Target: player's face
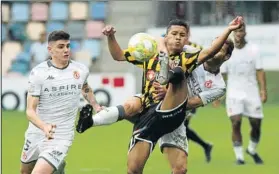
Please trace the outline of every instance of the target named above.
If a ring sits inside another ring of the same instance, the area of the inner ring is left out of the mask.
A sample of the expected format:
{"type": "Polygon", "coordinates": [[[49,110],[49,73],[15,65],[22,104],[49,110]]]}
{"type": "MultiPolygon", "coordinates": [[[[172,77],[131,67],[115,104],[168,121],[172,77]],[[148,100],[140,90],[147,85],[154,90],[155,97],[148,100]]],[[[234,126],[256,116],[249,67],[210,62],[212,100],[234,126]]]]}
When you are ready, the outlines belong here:
{"type": "Polygon", "coordinates": [[[242,26],[242,27],[234,31],[234,38],[236,42],[240,42],[240,41],[244,40],[245,34],[246,36],[245,26],[242,26]]]}
{"type": "Polygon", "coordinates": [[[53,59],[54,58],[57,59],[61,61],[68,61],[70,57],[70,41],[68,40],[57,40],[59,41],[52,42],[50,43],[48,48],[49,52],[49,53],[53,59]]]}
{"type": "Polygon", "coordinates": [[[185,44],[186,45],[188,41],[188,32],[186,28],[182,26],[174,25],[172,26],[171,26],[166,36],[165,37],[165,41],[169,52],[172,53],[177,53],[182,51],[185,44]]]}

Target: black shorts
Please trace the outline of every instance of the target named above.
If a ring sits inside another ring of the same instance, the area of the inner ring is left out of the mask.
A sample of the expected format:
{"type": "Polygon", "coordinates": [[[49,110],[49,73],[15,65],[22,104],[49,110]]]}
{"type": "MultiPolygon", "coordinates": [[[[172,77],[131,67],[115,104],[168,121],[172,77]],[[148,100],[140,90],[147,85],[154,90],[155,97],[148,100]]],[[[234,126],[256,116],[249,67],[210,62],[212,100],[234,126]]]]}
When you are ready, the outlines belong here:
{"type": "Polygon", "coordinates": [[[130,143],[129,147],[129,151],[131,150],[138,141],[143,141],[147,142],[151,144],[151,151],[152,151],[158,139],[164,135],[173,131],[180,126],[183,122],[185,118],[185,116],[187,100],[184,101],[184,102],[177,107],[171,110],[160,110],[161,103],[150,106],[148,109],[143,110],[141,114],[139,114],[135,120],[134,124],[133,133],[130,143]]]}

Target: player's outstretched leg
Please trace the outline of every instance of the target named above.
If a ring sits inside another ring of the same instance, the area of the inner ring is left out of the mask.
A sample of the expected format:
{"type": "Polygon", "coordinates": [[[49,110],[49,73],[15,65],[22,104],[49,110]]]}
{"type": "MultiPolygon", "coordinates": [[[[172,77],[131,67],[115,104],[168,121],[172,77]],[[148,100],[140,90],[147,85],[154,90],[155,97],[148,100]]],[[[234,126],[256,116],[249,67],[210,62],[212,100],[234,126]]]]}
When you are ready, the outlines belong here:
{"type": "Polygon", "coordinates": [[[232,124],[232,138],[233,146],[236,158],[236,164],[240,165],[245,164],[243,150],[242,143],[241,126],[241,115],[235,115],[230,117],[232,124]]]}
{"type": "Polygon", "coordinates": [[[92,112],[93,110],[92,106],[88,105],[87,105],[81,109],[78,123],[76,127],[77,132],[82,133],[88,129],[93,126],[96,126],[109,125],[119,121],[125,118],[125,119],[129,119],[129,118],[134,116],[141,111],[142,107],[141,100],[138,96],[134,96],[125,101],[126,102],[122,105],[115,106],[109,107],[104,109],[92,116],[92,112]]]}
{"type": "Polygon", "coordinates": [[[82,133],[88,129],[93,126],[106,125],[108,125],[116,122],[124,118],[125,112],[123,106],[119,105],[120,106],[109,107],[102,110],[98,113],[93,116],[92,115],[93,110],[92,106],[88,104],[89,105],[87,105],[81,109],[79,118],[78,123],[76,127],[77,132],[82,133]]]}
{"type": "Polygon", "coordinates": [[[249,118],[249,121],[251,126],[250,139],[248,147],[246,151],[253,159],[256,164],[263,164],[263,161],[256,151],[256,148],[258,144],[260,139],[261,119],[253,118],[249,118]]]}

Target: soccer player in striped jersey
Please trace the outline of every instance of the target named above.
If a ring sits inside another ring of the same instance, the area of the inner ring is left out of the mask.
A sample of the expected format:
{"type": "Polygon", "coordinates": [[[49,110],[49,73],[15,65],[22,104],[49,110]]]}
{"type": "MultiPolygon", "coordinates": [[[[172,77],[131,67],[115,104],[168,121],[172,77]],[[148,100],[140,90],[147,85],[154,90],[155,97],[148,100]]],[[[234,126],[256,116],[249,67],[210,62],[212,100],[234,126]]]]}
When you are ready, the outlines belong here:
{"type": "MultiPolygon", "coordinates": [[[[205,153],[207,163],[208,162],[210,162],[211,158],[211,151],[213,146],[212,144],[207,142],[200,137],[193,129],[189,127],[189,124],[192,117],[193,116],[196,114],[196,108],[194,108],[192,109],[186,113],[186,118],[184,122],[184,124],[186,128],[186,133],[187,139],[197,143],[198,144],[203,148],[205,153]]],[[[195,78],[188,78],[188,87],[190,84],[190,82],[195,83],[193,88],[191,89],[198,89],[194,87],[197,86],[204,86],[201,84],[197,85],[198,81],[197,77],[195,78]]],[[[187,45],[189,45],[194,48],[202,50],[203,48],[203,47],[195,43],[188,41],[187,45]]],[[[162,35],[163,37],[158,38],[159,47],[158,48],[159,50],[163,48],[161,47],[164,47],[164,41],[163,39],[164,35],[162,35]]],[[[213,78],[214,79],[220,79],[220,77],[223,78],[219,75],[213,78]]],[[[199,88],[200,90],[199,92],[195,92],[194,91],[195,95],[197,95],[201,92],[201,88],[199,88]]],[[[201,78],[205,81],[199,83],[205,83],[206,79],[207,78],[201,78]]],[[[211,80],[215,85],[216,81],[217,80],[212,80],[211,78],[211,80]]],[[[196,74],[192,72],[191,77],[193,77],[192,74],[196,74]]],[[[221,82],[221,87],[223,87],[223,85],[221,82]]],[[[187,47],[188,46],[183,47],[186,49],[187,47]]],[[[222,81],[223,80],[218,80],[218,81],[222,81]]],[[[202,77],[206,77],[208,76],[204,76],[202,77]]],[[[196,72],[196,70],[193,71],[196,72]]],[[[221,95],[223,93],[222,91],[221,95]]]]}
{"type": "MultiPolygon", "coordinates": [[[[210,48],[199,51],[183,51],[183,47],[186,43],[188,26],[185,22],[179,20],[171,21],[169,27],[168,25],[166,40],[168,51],[170,54],[170,58],[178,62],[177,66],[172,69],[172,73],[169,80],[169,86],[163,100],[158,100],[153,97],[155,90],[153,83],[158,80],[157,78],[159,73],[163,71],[167,71],[167,69],[160,70],[160,60],[165,59],[167,55],[163,54],[160,54],[146,62],[146,66],[143,66],[144,70],[143,93],[139,100],[131,102],[129,106],[135,112],[139,111],[138,108],[134,110],[139,104],[142,110],[139,114],[139,118],[135,123],[133,135],[130,144],[128,159],[128,173],[142,173],[144,166],[158,139],[162,136],[173,131],[182,124],[185,118],[185,114],[187,101],[187,87],[184,72],[188,76],[195,68],[220,50],[231,31],[238,28],[242,25],[242,18],[236,18],[222,34],[219,38],[217,38],[210,48]]],[[[103,111],[99,112],[95,117],[80,117],[77,127],[77,131],[81,133],[93,125],[97,126],[105,123],[106,121],[107,124],[115,122],[119,119],[123,119],[127,114],[124,107],[120,105],[120,106],[107,108],[103,111]],[[92,123],[84,127],[84,122],[90,122],[92,123]],[[118,117],[114,117],[115,113],[118,117]]],[[[126,60],[136,65],[142,64],[134,59],[127,50],[123,53],[116,40],[114,35],[115,31],[113,27],[108,26],[104,30],[104,34],[108,36],[109,49],[114,59],[120,61],[124,61],[126,60]]],[[[166,153],[171,158],[168,158],[171,164],[173,161],[176,153],[178,149],[174,149],[166,147],[166,153]]],[[[173,170],[173,173],[186,173],[186,167],[184,167],[182,172],[180,171],[173,170]]],[[[186,160],[186,152],[182,150],[183,156],[186,160]]]]}
{"type": "Polygon", "coordinates": [[[48,37],[48,51],[51,56],[49,60],[43,62],[32,69],[29,78],[29,84],[26,113],[29,124],[28,128],[25,133],[25,142],[22,150],[21,159],[21,166],[20,173],[23,174],[37,173],[51,174],[55,172],[63,172],[58,170],[64,170],[61,167],[74,138],[74,132],[75,120],[78,109],[81,92],[96,111],[102,110],[96,101],[92,90],[87,82],[89,71],[87,67],[77,62],[70,60],[70,35],[63,31],[53,31],[48,37]]]}

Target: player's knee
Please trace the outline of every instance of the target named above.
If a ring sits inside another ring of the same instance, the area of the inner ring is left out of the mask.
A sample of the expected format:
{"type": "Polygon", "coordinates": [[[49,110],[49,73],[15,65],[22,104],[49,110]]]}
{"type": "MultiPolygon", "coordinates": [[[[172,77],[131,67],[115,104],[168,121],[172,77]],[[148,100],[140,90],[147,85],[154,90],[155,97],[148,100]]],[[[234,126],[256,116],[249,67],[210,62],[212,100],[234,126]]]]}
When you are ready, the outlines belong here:
{"type": "Polygon", "coordinates": [[[233,130],[237,131],[240,130],[241,124],[241,120],[232,120],[232,124],[233,130]]]}
{"type": "Polygon", "coordinates": [[[130,163],[128,163],[127,172],[129,174],[142,174],[143,169],[138,165],[134,162],[130,163]]]}
{"type": "Polygon", "coordinates": [[[27,167],[21,167],[20,170],[20,174],[31,174],[32,170],[31,168],[27,167]]]}
{"type": "Polygon", "coordinates": [[[132,115],[133,111],[133,106],[130,102],[126,102],[125,104],[124,102],[123,108],[124,106],[125,114],[126,117],[130,117],[132,115]]]}
{"type": "Polygon", "coordinates": [[[187,169],[185,165],[181,164],[183,165],[178,165],[173,168],[172,170],[172,174],[186,174],[187,173],[187,169]]]}
{"type": "Polygon", "coordinates": [[[20,174],[31,174],[32,171],[31,171],[21,168],[20,170],[20,174]]]}

